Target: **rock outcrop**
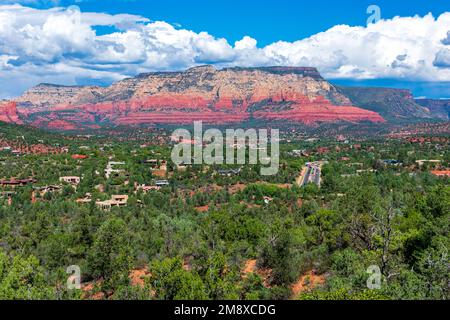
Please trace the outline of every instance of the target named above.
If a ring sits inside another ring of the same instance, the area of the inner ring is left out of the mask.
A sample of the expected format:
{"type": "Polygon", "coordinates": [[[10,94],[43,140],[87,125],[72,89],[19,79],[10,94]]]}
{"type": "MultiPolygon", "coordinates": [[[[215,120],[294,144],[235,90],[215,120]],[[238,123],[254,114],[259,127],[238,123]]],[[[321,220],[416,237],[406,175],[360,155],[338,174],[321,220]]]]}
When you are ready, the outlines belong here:
{"type": "Polygon", "coordinates": [[[108,87],[65,86],[42,84],[31,89],[16,100],[21,115],[27,123],[40,127],[67,130],[84,127],[93,128],[99,125],[141,125],[164,124],[187,124],[200,119],[206,123],[219,124],[242,122],[250,119],[275,120],[283,120],[307,124],[343,121],[358,122],[362,121],[385,122],[378,113],[351,106],[353,102],[322,77],[315,68],[286,67],[230,68],[218,70],[211,66],[200,66],[181,72],[160,72],[141,74],[136,77],[122,80],[108,87]]]}
{"type": "Polygon", "coordinates": [[[94,101],[97,95],[101,95],[103,88],[98,87],[70,86],[66,86],[42,83],[28,90],[23,96],[19,97],[16,101],[22,107],[39,108],[46,109],[51,106],[64,105],[64,104],[71,105],[77,105],[94,101]]]}
{"type": "Polygon", "coordinates": [[[22,120],[19,117],[17,110],[17,104],[14,102],[4,101],[0,101],[0,121],[9,123],[22,124],[23,124],[22,120]]]}

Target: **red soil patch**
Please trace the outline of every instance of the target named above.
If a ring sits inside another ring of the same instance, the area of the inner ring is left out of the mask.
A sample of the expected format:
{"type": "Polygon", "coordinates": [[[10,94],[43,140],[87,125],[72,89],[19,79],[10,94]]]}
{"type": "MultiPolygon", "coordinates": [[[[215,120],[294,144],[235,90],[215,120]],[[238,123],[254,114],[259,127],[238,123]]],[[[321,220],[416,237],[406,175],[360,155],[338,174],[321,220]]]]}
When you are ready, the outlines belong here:
{"type": "Polygon", "coordinates": [[[101,300],[105,299],[106,295],[104,292],[101,292],[93,293],[97,287],[101,286],[103,280],[98,280],[100,281],[94,281],[83,284],[81,290],[83,291],[82,298],[84,300],[101,300]]]}
{"type": "Polygon", "coordinates": [[[152,173],[153,176],[160,178],[165,178],[167,173],[167,170],[153,170],[152,173]]]}
{"type": "Polygon", "coordinates": [[[292,184],[277,184],[269,183],[264,181],[260,181],[255,184],[262,185],[273,186],[282,189],[290,189],[292,188],[292,184]]]}
{"type": "MultiPolygon", "coordinates": [[[[101,286],[103,282],[103,279],[98,280],[82,284],[82,288],[81,289],[83,293],[82,295],[82,299],[87,300],[103,300],[108,298],[112,296],[113,292],[106,293],[101,291],[100,292],[96,292],[101,286]]],[[[150,277],[151,273],[148,271],[147,267],[143,267],[145,268],[139,269],[131,270],[129,276],[130,281],[131,285],[136,287],[138,286],[142,288],[145,286],[145,279],[150,277]]],[[[150,296],[154,296],[154,292],[150,292],[150,296]]]]}
{"type": "Polygon", "coordinates": [[[242,270],[242,278],[244,279],[250,274],[256,274],[262,278],[263,280],[263,285],[267,288],[271,288],[270,281],[270,280],[273,270],[269,269],[258,269],[257,266],[257,260],[247,260],[244,267],[242,270]]]}
{"type": "Polygon", "coordinates": [[[242,270],[243,276],[244,277],[248,275],[249,274],[254,273],[257,269],[257,260],[248,260],[245,265],[244,269],[242,270]]]}
{"type": "Polygon", "coordinates": [[[246,189],[245,188],[248,186],[246,184],[242,184],[238,183],[240,184],[233,185],[229,187],[229,190],[228,188],[230,194],[232,195],[242,191],[246,189]]]}
{"type": "Polygon", "coordinates": [[[145,283],[145,278],[149,278],[151,275],[152,274],[148,271],[147,267],[145,267],[141,269],[136,269],[131,271],[129,276],[131,283],[132,286],[137,286],[144,287],[145,283]]]}
{"type": "Polygon", "coordinates": [[[200,213],[203,213],[208,211],[209,210],[209,206],[207,204],[206,206],[202,206],[194,208],[200,213]]]}
{"type": "Polygon", "coordinates": [[[312,290],[318,286],[323,285],[326,281],[325,277],[322,275],[320,276],[315,274],[314,271],[310,271],[310,272],[300,277],[296,283],[292,285],[291,290],[292,288],[292,293],[294,298],[298,296],[300,293],[307,292],[312,290]]]}

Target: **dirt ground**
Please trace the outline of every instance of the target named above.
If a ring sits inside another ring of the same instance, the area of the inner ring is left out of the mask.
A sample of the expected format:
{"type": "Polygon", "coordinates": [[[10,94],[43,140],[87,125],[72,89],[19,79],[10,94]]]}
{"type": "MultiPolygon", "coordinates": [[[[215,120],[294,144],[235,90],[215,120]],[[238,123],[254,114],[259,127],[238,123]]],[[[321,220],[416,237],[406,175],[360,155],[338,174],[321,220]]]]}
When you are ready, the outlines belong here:
{"type": "Polygon", "coordinates": [[[297,297],[300,293],[307,292],[312,290],[318,286],[325,284],[326,281],[325,276],[321,275],[316,275],[313,270],[309,272],[299,278],[297,282],[292,285],[292,298],[293,298],[297,297]]]}

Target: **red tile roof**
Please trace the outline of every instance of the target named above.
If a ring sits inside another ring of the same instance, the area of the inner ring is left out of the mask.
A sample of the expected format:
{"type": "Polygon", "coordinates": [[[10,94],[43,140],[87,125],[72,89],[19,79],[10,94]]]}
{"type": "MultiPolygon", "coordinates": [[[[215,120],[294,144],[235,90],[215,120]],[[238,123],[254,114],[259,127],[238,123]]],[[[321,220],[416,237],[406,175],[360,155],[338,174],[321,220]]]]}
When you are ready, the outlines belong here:
{"type": "Polygon", "coordinates": [[[446,177],[450,177],[450,170],[434,170],[436,171],[431,171],[432,174],[436,176],[443,177],[448,176],[446,177]]]}

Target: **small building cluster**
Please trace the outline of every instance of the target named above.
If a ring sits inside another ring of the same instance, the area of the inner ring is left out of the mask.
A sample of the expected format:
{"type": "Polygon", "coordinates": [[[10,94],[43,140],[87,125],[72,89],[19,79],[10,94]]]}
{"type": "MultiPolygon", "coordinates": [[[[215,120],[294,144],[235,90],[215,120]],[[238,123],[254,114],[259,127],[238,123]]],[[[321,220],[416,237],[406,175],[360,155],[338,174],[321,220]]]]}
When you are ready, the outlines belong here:
{"type": "Polygon", "coordinates": [[[128,201],[129,197],[128,195],[113,195],[110,200],[102,201],[97,201],[96,204],[98,206],[102,209],[105,210],[109,210],[113,207],[122,207],[126,206],[128,201]]]}
{"type": "Polygon", "coordinates": [[[105,177],[108,179],[112,177],[114,175],[119,175],[119,174],[124,172],[124,170],[122,169],[117,169],[114,167],[121,165],[125,165],[125,163],[123,162],[116,162],[110,161],[110,163],[109,161],[105,170],[105,177]]]}

